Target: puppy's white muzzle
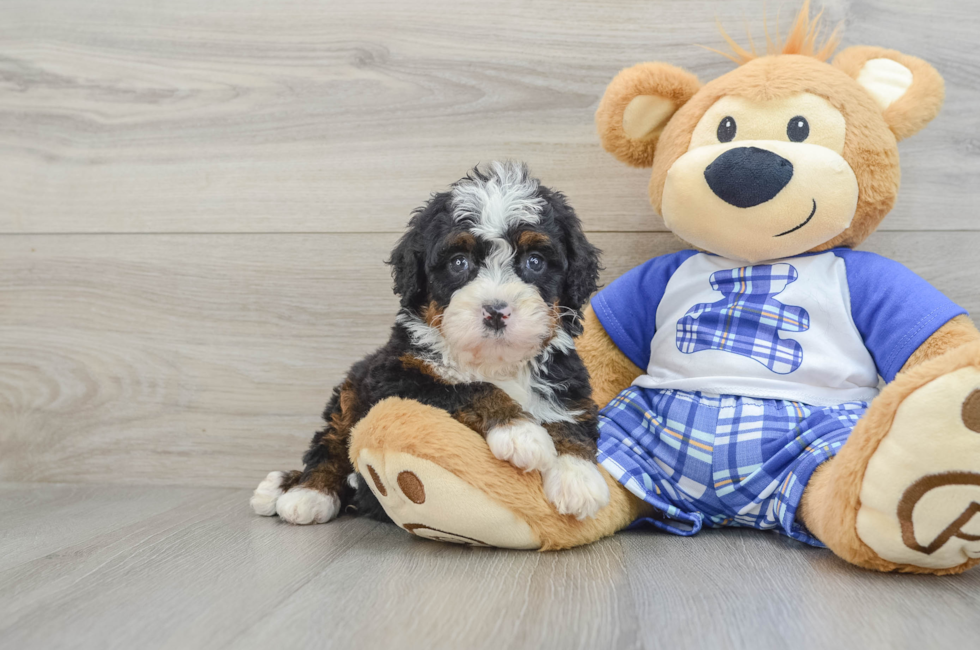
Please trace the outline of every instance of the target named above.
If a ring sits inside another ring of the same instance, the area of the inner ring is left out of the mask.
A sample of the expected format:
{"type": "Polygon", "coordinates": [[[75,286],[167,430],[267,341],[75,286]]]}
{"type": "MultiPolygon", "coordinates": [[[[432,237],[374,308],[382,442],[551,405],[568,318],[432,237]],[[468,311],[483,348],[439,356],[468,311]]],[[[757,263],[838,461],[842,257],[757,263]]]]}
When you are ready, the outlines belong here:
{"type": "Polygon", "coordinates": [[[525,283],[515,276],[498,281],[489,275],[482,274],[454,294],[443,315],[441,331],[454,355],[463,365],[479,368],[486,375],[504,375],[538,354],[553,332],[554,322],[551,311],[534,286],[525,283]]]}

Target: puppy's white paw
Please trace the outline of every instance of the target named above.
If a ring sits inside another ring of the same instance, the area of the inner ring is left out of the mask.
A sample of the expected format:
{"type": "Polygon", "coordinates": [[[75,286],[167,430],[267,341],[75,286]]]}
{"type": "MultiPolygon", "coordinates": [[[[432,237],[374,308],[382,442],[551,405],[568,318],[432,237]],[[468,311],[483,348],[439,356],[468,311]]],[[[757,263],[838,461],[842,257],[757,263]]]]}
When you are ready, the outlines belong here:
{"type": "Polygon", "coordinates": [[[278,499],[283,493],[281,486],[286,473],[279,471],[274,471],[269,473],[265,479],[260,483],[254,491],[250,500],[250,504],[256,514],[263,516],[274,516],[276,513],[276,504],[278,499]]]}
{"type": "Polygon", "coordinates": [[[323,492],[309,488],[295,487],[279,497],[276,503],[276,511],[281,519],[293,524],[325,523],[336,517],[340,509],[340,500],[337,495],[323,492]]]}
{"type": "Polygon", "coordinates": [[[541,470],[551,466],[557,456],[557,454],[552,438],[542,426],[526,420],[518,420],[510,424],[492,428],[485,437],[491,451],[496,458],[510,462],[517,467],[526,471],[541,470]]]}
{"type": "Polygon", "coordinates": [[[595,516],[600,509],[609,503],[610,495],[608,486],[595,463],[588,460],[569,455],[560,455],[551,467],[543,472],[543,485],[546,496],[560,514],[572,514],[579,520],[595,516]]]}

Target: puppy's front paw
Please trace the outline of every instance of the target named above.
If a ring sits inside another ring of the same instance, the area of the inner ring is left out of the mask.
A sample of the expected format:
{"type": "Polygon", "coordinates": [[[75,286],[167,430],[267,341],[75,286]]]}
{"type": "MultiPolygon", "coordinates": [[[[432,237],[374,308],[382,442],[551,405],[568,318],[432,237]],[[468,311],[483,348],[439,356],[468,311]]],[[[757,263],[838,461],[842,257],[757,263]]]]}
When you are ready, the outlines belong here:
{"type": "Polygon", "coordinates": [[[569,455],[560,455],[551,467],[543,472],[543,483],[546,496],[560,514],[572,514],[579,520],[595,516],[600,509],[609,503],[610,495],[608,486],[596,464],[588,460],[569,455]]]}
{"type": "Polygon", "coordinates": [[[340,500],[337,495],[303,487],[295,487],[279,497],[276,503],[276,511],[282,520],[295,524],[325,523],[336,517],[340,509],[340,500]]]}
{"type": "Polygon", "coordinates": [[[280,471],[274,471],[269,473],[265,479],[260,483],[254,491],[250,500],[250,504],[256,514],[263,516],[274,516],[276,513],[276,504],[279,497],[283,494],[282,485],[285,473],[280,471]]]}
{"type": "Polygon", "coordinates": [[[520,420],[491,429],[485,438],[491,451],[496,458],[510,462],[517,467],[526,471],[541,470],[551,466],[557,456],[557,454],[552,438],[542,426],[526,420],[520,420]]]}

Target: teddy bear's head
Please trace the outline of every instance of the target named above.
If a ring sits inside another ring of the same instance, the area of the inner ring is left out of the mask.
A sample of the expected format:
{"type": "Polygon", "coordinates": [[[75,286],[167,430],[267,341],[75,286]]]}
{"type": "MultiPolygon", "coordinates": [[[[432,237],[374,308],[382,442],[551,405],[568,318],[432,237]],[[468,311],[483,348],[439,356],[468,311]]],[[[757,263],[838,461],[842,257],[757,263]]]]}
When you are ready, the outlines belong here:
{"type": "Polygon", "coordinates": [[[933,67],[921,60],[892,50],[861,46],[845,49],[828,63],[837,41],[834,33],[818,47],[819,17],[811,22],[806,1],[781,51],[758,57],[732,43],[738,68],[703,85],[693,74],[665,63],[643,63],[621,71],[608,86],[595,116],[604,147],[620,160],[637,167],[652,167],[649,189],[650,202],[673,232],[696,247],[734,259],[755,262],[861,243],[876,227],[895,203],[900,175],[897,141],[916,133],[937,115],[944,98],[944,82],[933,67]]]}

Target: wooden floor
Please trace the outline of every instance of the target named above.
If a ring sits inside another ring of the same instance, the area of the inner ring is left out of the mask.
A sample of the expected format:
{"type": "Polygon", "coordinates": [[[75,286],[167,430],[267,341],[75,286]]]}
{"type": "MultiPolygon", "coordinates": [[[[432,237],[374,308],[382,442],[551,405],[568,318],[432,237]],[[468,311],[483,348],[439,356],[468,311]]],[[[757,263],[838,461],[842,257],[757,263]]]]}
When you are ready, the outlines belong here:
{"type": "Polygon", "coordinates": [[[776,535],[754,531],[708,531],[691,540],[647,531],[626,532],[588,547],[556,554],[469,548],[420,540],[393,526],[347,518],[322,526],[295,527],[249,513],[246,490],[211,488],[0,484],[0,647],[20,650],[66,648],[186,648],[468,648],[604,648],[975,648],[980,634],[980,571],[949,578],[881,575],[848,567],[826,551],[807,548],[776,535]]]}
{"type": "MultiPolygon", "coordinates": [[[[687,67],[705,81],[732,69],[731,62],[694,44],[723,48],[716,18],[741,42],[746,25],[762,42],[764,14],[785,30],[798,3],[760,0],[154,0],[4,0],[0,13],[0,482],[0,587],[0,648],[11,648],[523,648],[715,647],[872,648],[977,647],[980,636],[980,572],[944,579],[869,574],[774,535],[729,531],[687,539],[627,532],[593,546],[557,554],[518,553],[439,546],[363,520],[297,529],[248,513],[247,493],[269,470],[296,467],[331,389],[351,363],[384,341],[397,306],[384,260],[414,208],[479,162],[499,158],[526,160],[544,183],[564,191],[604,256],[604,283],[649,258],[683,247],[648,208],[646,170],[627,169],[601,150],[592,118],[604,87],[620,68],[650,59],[687,67]]],[[[842,21],[844,44],[894,47],[932,62],[946,79],[946,108],[922,133],[900,144],[904,172],[897,206],[863,247],[901,261],[975,314],[979,313],[980,179],[980,15],[975,2],[959,0],[825,0],[828,22],[842,21]]]]}

